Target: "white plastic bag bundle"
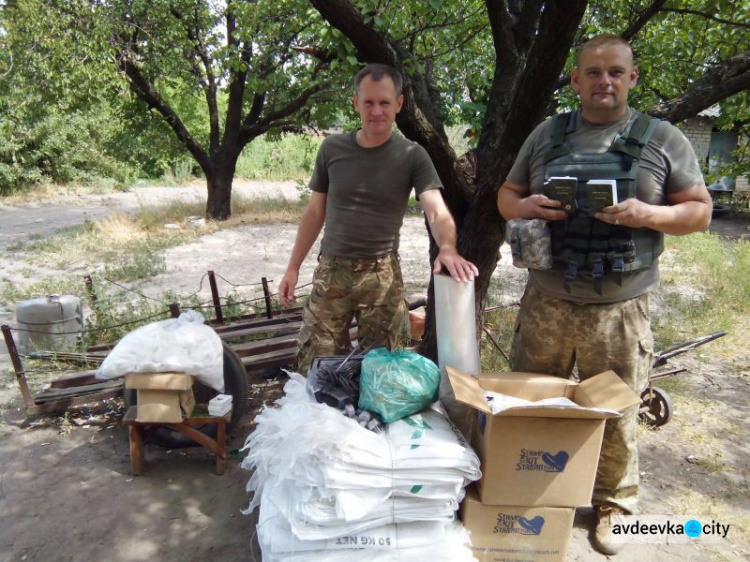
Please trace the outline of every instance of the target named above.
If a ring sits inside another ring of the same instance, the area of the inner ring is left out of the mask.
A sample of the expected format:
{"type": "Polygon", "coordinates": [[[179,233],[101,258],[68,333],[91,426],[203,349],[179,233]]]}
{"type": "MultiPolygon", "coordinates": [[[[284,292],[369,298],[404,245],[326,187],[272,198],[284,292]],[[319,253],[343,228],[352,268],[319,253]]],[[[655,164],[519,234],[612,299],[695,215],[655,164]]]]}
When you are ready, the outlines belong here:
{"type": "Polygon", "coordinates": [[[290,480],[302,486],[336,489],[368,489],[377,488],[418,490],[430,486],[447,486],[456,492],[470,482],[480,478],[479,461],[475,453],[463,440],[461,435],[439,411],[427,410],[388,425],[385,432],[376,434],[363,428],[333,408],[310,401],[303,378],[293,373],[285,388],[285,396],[277,402],[278,408],[265,408],[256,418],[256,429],[248,438],[243,449],[249,451],[241,467],[254,471],[246,488],[255,494],[248,511],[257,507],[263,486],[270,480],[290,480]]]}
{"type": "Polygon", "coordinates": [[[205,325],[203,315],[194,311],[188,311],[175,318],[151,323],[136,329],[125,336],[117,343],[96,372],[96,379],[111,379],[134,373],[183,372],[194,376],[204,384],[220,392],[224,392],[223,359],[223,349],[221,339],[211,327],[205,325]]]}
{"type": "Polygon", "coordinates": [[[432,521],[381,526],[359,533],[323,540],[301,540],[296,536],[283,516],[277,512],[271,502],[263,501],[260,510],[258,528],[258,536],[265,561],[336,561],[340,560],[355,561],[387,560],[410,561],[436,560],[455,561],[474,561],[470,550],[466,545],[468,538],[466,532],[460,524],[432,521]]]}
{"type": "MultiPolygon", "coordinates": [[[[386,537],[394,529],[413,530],[421,528],[442,529],[441,533],[430,535],[420,549],[407,541],[398,544],[398,552],[382,557],[379,550],[366,560],[471,560],[470,551],[454,533],[445,533],[446,526],[452,525],[465,485],[481,476],[478,457],[441,411],[430,409],[387,425],[381,435],[368,431],[333,408],[313,402],[306,391],[305,379],[291,372],[284,397],[277,401],[275,408],[265,408],[256,418],[256,430],[247,438],[244,450],[249,451],[241,467],[254,471],[246,488],[255,494],[246,514],[261,506],[258,534],[264,553],[271,560],[360,560],[358,551],[347,550],[341,555],[316,550],[352,537],[380,537],[386,537]],[[426,559],[424,551],[438,544],[443,545],[426,559]],[[413,547],[416,551],[410,556],[404,553],[413,547]]],[[[349,543],[348,549],[363,547],[349,543]]]]}
{"type": "Polygon", "coordinates": [[[273,482],[264,489],[262,504],[271,503],[282,514],[296,536],[303,540],[324,540],[366,531],[390,524],[436,521],[447,524],[453,521],[459,505],[455,497],[432,499],[416,497],[392,497],[386,492],[381,500],[372,504],[354,519],[348,519],[340,515],[338,502],[342,499],[335,496],[329,496],[326,489],[301,487],[289,481],[273,482]]]}

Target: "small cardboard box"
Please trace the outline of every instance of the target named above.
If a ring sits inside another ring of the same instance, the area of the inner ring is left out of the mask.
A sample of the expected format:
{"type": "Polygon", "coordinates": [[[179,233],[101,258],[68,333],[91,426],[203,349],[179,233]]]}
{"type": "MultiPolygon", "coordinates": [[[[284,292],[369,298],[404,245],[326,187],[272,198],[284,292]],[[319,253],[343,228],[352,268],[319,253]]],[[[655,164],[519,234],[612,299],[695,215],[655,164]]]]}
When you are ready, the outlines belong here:
{"type": "Polygon", "coordinates": [[[195,405],[195,400],[192,388],[193,382],[193,376],[182,373],[160,373],[156,374],[129,374],[125,376],[125,388],[137,389],[137,414],[136,421],[141,422],[176,423],[182,422],[183,418],[190,415],[195,405]]]}
{"type": "Polygon", "coordinates": [[[475,558],[481,562],[513,562],[521,560],[525,562],[564,562],[570,539],[576,508],[497,506],[480,504],[477,492],[474,487],[470,487],[462,504],[462,520],[465,527],[470,533],[471,550],[475,558]]]}
{"type": "Polygon", "coordinates": [[[485,389],[532,401],[550,398],[566,397],[582,407],[619,411],[639,403],[640,399],[613,371],[607,371],[580,383],[552,376],[528,373],[509,373],[468,375],[450,367],[446,368],[457,399],[479,411],[473,443],[481,462],[483,476],[479,483],[479,498],[483,504],[564,507],[573,507],[590,504],[600,452],[605,421],[617,414],[588,410],[541,406],[511,408],[494,415],[484,396],[485,389]]]}

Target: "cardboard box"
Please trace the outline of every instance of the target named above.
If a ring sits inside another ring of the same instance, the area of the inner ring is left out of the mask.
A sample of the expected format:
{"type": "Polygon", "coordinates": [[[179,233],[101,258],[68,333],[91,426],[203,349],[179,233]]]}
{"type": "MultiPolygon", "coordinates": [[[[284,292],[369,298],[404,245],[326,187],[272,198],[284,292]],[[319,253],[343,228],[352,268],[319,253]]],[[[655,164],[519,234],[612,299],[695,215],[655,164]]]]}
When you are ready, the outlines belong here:
{"type": "Polygon", "coordinates": [[[465,527],[470,533],[471,549],[475,558],[481,562],[561,562],[565,561],[575,514],[575,508],[565,507],[526,507],[485,505],[480,503],[477,492],[474,487],[470,487],[462,505],[462,520],[465,527]]]}
{"type": "Polygon", "coordinates": [[[137,413],[136,422],[181,423],[183,419],[191,414],[195,405],[195,400],[192,388],[193,382],[193,376],[182,373],[160,373],[156,374],[129,374],[125,376],[125,388],[137,389],[137,413]]]}
{"type": "Polygon", "coordinates": [[[486,390],[534,401],[550,398],[565,397],[584,407],[619,411],[640,403],[640,398],[611,370],[579,383],[547,375],[524,373],[509,373],[468,375],[450,367],[446,368],[457,399],[478,410],[478,426],[473,433],[473,445],[481,461],[482,477],[479,483],[479,498],[483,504],[564,507],[588,505],[591,500],[606,419],[617,415],[588,410],[539,406],[513,408],[494,415],[484,396],[486,390]]]}

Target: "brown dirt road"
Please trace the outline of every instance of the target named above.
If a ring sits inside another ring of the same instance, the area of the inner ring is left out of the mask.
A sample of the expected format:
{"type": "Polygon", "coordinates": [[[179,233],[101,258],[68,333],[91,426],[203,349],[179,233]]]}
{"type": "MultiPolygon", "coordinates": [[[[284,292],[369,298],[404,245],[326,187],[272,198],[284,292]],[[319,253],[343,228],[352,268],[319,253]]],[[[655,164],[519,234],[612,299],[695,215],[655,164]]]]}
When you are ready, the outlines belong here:
{"type": "MultiPolygon", "coordinates": [[[[81,408],[65,417],[26,419],[14,375],[0,356],[0,562],[39,561],[181,561],[261,561],[253,539],[256,517],[239,513],[249,502],[244,488],[249,475],[239,468],[239,453],[232,453],[225,476],[214,475],[212,461],[201,448],[174,450],[148,445],[143,476],[130,476],[127,434],[120,424],[121,407],[113,402],[93,409],[81,408]]],[[[658,431],[644,430],[640,443],[643,490],[641,506],[644,513],[705,515],[734,527],[728,538],[715,544],[666,545],[632,544],[615,558],[624,562],[656,560],[671,562],[747,560],[750,523],[750,452],[746,437],[750,428],[750,363],[746,355],[724,359],[710,356],[710,346],[670,361],[672,367],[688,366],[689,372],[678,377],[680,383],[674,418],[658,431]]],[[[245,225],[203,237],[194,243],[164,252],[168,270],[140,290],[156,294],[168,288],[187,293],[195,291],[203,274],[210,268],[235,285],[254,283],[263,275],[278,282],[293,242],[294,225],[245,225]]],[[[76,215],[81,222],[81,205],[56,202],[36,206],[46,212],[35,219],[31,208],[0,208],[0,278],[12,276],[17,283],[33,281],[21,271],[25,266],[8,247],[10,242],[39,229],[42,236],[63,225],[47,230],[49,216],[76,215]],[[10,232],[10,217],[20,217],[22,211],[28,213],[10,232]]],[[[421,219],[407,219],[402,237],[402,258],[411,296],[422,294],[429,275],[425,254],[427,241],[421,219]]],[[[592,512],[585,508],[578,511],[568,556],[569,561],[584,562],[605,560],[590,547],[586,534],[592,512]]],[[[513,280],[508,298],[519,296],[523,278],[509,266],[506,246],[496,274],[513,280]]],[[[229,449],[238,450],[253,427],[250,415],[230,438],[229,449]]],[[[117,203],[91,199],[89,217],[116,207],[117,203]]],[[[12,322],[12,303],[0,303],[0,323],[12,322]]],[[[272,397],[279,387],[273,380],[270,387],[254,389],[259,399],[272,397]]],[[[300,279],[311,274],[314,260],[307,260],[300,279]]]]}

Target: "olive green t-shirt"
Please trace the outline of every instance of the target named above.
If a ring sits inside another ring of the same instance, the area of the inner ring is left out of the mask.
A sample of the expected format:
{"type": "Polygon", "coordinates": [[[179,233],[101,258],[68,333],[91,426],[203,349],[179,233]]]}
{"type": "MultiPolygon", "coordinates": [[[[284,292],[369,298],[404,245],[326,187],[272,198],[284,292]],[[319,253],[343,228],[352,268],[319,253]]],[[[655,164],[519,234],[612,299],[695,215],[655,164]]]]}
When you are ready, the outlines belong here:
{"type": "MultiPolygon", "coordinates": [[[[655,205],[667,205],[666,194],[679,192],[704,182],[693,148],[685,137],[676,127],[663,120],[656,128],[646,146],[642,149],[637,178],[637,199],[655,205]]],[[[590,303],[609,303],[629,299],[655,289],[659,284],[658,262],[647,269],[639,270],[625,275],[621,286],[617,284],[612,276],[605,276],[602,285],[602,295],[596,294],[590,274],[580,271],[569,293],[563,283],[563,264],[557,264],[551,270],[529,270],[530,280],[544,294],[560,299],[590,303]]],[[[526,140],[506,180],[520,186],[528,186],[531,194],[542,193],[545,174],[544,157],[552,144],[552,119],[548,119],[537,127],[526,140]]],[[[590,123],[578,112],[576,130],[566,136],[565,142],[574,153],[602,153],[607,151],[616,136],[622,133],[635,113],[631,107],[619,121],[603,124],[590,123]]]]}
{"type": "Polygon", "coordinates": [[[371,258],[397,252],[399,245],[399,235],[412,187],[418,196],[429,189],[442,189],[442,185],[430,158],[423,147],[395,133],[382,145],[367,149],[357,144],[355,132],[329,136],[324,140],[319,150],[309,187],[314,191],[327,194],[325,227],[321,247],[321,254],[350,258],[371,258]]]}

